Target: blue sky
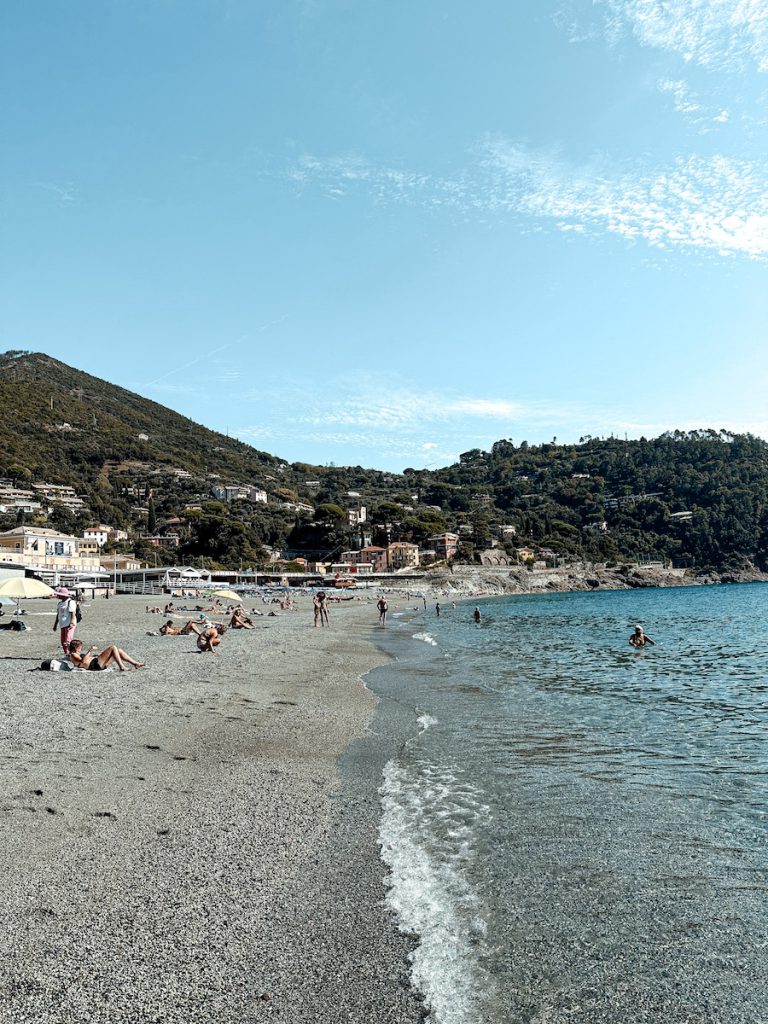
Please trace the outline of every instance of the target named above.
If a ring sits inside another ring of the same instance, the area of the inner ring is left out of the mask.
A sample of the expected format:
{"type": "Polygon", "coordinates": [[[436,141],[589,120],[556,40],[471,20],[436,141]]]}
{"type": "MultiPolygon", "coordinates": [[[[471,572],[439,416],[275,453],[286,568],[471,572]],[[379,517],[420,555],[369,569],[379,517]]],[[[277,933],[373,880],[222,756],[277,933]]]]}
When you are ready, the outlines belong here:
{"type": "Polygon", "coordinates": [[[496,439],[577,441],[582,435],[654,436],[668,428],[723,427],[767,436],[768,324],[768,3],[764,0],[431,0],[37,0],[5,0],[0,8],[3,60],[0,64],[0,347],[41,350],[289,460],[395,468],[445,465],[469,447],[489,447],[496,439]]]}

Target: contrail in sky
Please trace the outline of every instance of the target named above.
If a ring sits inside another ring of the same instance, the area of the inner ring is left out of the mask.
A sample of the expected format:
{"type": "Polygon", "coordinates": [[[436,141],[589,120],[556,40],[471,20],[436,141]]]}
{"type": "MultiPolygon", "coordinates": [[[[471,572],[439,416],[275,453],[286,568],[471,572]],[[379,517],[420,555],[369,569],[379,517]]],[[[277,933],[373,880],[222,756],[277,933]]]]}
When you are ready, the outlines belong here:
{"type": "MultiPolygon", "coordinates": [[[[209,352],[204,353],[187,363],[181,366],[174,367],[166,373],[155,379],[149,382],[146,386],[151,387],[173,375],[189,368],[204,360],[209,358],[231,347],[236,344],[240,344],[248,339],[249,335],[244,335],[209,352]]],[[[262,333],[269,328],[282,322],[287,319],[288,313],[274,320],[265,323],[255,330],[256,335],[262,333]]]]}

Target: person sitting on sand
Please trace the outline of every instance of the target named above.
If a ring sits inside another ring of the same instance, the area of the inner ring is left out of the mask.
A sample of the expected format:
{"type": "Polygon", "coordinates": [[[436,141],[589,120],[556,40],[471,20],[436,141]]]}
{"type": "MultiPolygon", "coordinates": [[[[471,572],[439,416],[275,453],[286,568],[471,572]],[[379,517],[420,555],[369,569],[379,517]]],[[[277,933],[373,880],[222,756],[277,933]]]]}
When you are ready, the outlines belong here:
{"type": "Polygon", "coordinates": [[[181,627],[176,626],[170,618],[164,625],[159,628],[159,633],[163,635],[180,635],[182,631],[181,627]]]}
{"type": "Polygon", "coordinates": [[[210,626],[200,632],[198,636],[197,643],[198,648],[201,653],[208,652],[216,654],[218,652],[214,649],[221,643],[221,636],[226,630],[226,626],[210,626]]]}
{"type": "Polygon", "coordinates": [[[173,602],[166,603],[164,610],[164,614],[169,615],[167,614],[172,614],[175,612],[175,608],[173,602]]]}
{"type": "Polygon", "coordinates": [[[655,642],[646,634],[645,634],[642,626],[636,625],[634,633],[630,637],[628,643],[635,648],[641,648],[649,643],[655,646],[655,642]]]}
{"type": "Polygon", "coordinates": [[[238,606],[233,612],[228,626],[233,629],[253,629],[254,627],[252,620],[247,616],[245,614],[242,608],[238,606]]]}
{"type": "Polygon", "coordinates": [[[127,665],[136,668],[144,668],[144,663],[135,660],[124,651],[113,644],[108,646],[98,655],[93,653],[96,649],[96,645],[93,645],[84,653],[82,641],[74,640],[70,646],[69,658],[74,667],[94,671],[105,670],[115,663],[121,672],[128,670],[127,665]]]}

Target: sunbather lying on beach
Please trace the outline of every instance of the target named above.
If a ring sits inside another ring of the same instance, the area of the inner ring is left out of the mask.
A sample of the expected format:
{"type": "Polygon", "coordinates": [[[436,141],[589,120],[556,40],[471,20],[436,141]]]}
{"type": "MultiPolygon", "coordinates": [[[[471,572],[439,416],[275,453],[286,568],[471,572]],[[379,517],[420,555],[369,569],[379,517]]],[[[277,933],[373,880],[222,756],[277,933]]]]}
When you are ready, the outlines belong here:
{"type": "Polygon", "coordinates": [[[69,658],[74,667],[94,671],[104,670],[114,664],[118,666],[120,671],[127,671],[127,665],[136,668],[144,667],[144,663],[137,661],[131,657],[123,650],[114,645],[110,645],[97,655],[93,653],[96,649],[96,645],[92,645],[87,651],[83,652],[83,641],[73,640],[70,645],[69,658]]]}

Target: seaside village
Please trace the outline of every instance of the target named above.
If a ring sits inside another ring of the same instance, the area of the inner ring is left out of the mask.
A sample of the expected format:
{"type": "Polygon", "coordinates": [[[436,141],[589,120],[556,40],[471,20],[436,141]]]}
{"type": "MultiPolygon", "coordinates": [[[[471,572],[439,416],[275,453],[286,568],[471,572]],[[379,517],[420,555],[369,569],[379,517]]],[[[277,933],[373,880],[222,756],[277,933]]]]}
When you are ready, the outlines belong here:
{"type": "MultiPolygon", "coordinates": [[[[15,515],[17,525],[0,533],[0,576],[19,570],[31,572],[52,585],[64,583],[104,589],[126,579],[133,579],[132,590],[140,576],[156,576],[163,567],[175,566],[177,575],[182,571],[177,552],[188,524],[185,513],[199,512],[203,505],[192,503],[180,508],[178,514],[157,522],[149,533],[148,508],[138,505],[132,510],[145,527],[131,531],[95,521],[76,536],[54,528],[49,519],[56,509],[64,509],[82,521],[89,511],[86,498],[67,485],[37,482],[22,488],[9,479],[0,479],[0,514],[15,515]],[[131,548],[139,544],[145,553],[151,551],[151,558],[139,558],[131,548]]],[[[391,523],[370,524],[364,498],[357,492],[349,491],[345,510],[350,547],[328,560],[312,560],[290,552],[268,549],[268,559],[258,571],[277,579],[318,577],[338,586],[351,585],[362,578],[417,571],[432,565],[449,562],[456,557],[465,534],[473,530],[466,524],[428,537],[428,547],[402,540],[390,540],[382,546],[371,543],[375,524],[377,535],[390,537],[391,523]]],[[[480,552],[480,563],[490,566],[521,564],[544,569],[555,556],[551,550],[516,545],[514,558],[502,544],[515,536],[515,526],[500,523],[492,525],[486,549],[480,552]]],[[[276,502],[284,512],[312,516],[316,509],[309,503],[280,500],[261,487],[248,484],[227,485],[216,482],[207,494],[196,495],[199,502],[213,499],[228,504],[243,500],[254,504],[276,502]]],[[[198,574],[210,580],[210,571],[198,574]]],[[[187,567],[187,574],[194,575],[193,567],[187,567]]]]}

